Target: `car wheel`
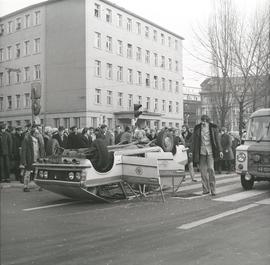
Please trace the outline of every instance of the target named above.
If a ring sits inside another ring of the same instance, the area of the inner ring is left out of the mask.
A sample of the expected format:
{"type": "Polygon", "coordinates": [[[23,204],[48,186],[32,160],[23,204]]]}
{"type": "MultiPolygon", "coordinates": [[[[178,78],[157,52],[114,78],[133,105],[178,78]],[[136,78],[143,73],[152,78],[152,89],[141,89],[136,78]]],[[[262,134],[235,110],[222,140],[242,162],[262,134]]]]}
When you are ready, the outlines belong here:
{"type": "Polygon", "coordinates": [[[253,188],[254,182],[254,176],[249,175],[245,174],[242,174],[241,177],[241,181],[242,187],[246,190],[251,190],[253,188]]]}
{"type": "Polygon", "coordinates": [[[172,152],[175,145],[174,146],[174,142],[173,135],[167,130],[163,130],[158,134],[157,139],[157,145],[161,147],[162,148],[164,152],[172,152]]]}

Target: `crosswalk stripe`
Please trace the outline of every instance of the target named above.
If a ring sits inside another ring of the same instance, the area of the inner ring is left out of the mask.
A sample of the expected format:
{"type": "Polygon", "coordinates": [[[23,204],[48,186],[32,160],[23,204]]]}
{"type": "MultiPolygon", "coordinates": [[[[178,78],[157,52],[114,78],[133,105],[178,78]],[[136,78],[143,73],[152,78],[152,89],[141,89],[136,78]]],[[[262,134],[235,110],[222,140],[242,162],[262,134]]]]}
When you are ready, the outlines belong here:
{"type": "Polygon", "coordinates": [[[266,199],[259,201],[255,202],[256,204],[269,205],[270,205],[270,198],[267,199],[266,199]]]}
{"type": "MultiPolygon", "coordinates": [[[[217,194],[225,192],[230,191],[232,190],[240,187],[240,184],[239,183],[235,183],[233,184],[220,187],[218,187],[216,188],[216,192],[217,194]]],[[[193,194],[200,195],[202,192],[201,191],[200,192],[196,192],[193,194]]]]}
{"type": "Polygon", "coordinates": [[[218,201],[233,202],[245,199],[252,197],[268,192],[267,190],[251,190],[249,191],[244,191],[230,195],[222,197],[221,197],[214,199],[214,201],[218,201]]]}

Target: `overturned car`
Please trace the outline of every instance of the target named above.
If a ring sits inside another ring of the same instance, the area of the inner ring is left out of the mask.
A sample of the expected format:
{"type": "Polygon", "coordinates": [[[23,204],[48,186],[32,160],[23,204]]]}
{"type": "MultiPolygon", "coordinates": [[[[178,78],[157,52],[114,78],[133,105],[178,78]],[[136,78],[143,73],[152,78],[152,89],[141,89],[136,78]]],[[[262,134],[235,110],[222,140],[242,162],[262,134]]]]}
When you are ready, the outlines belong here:
{"type": "Polygon", "coordinates": [[[156,142],[144,143],[136,141],[128,144],[109,146],[107,147],[101,139],[96,139],[91,148],[78,149],[76,150],[66,149],[62,152],[52,156],[41,159],[35,165],[35,183],[39,186],[55,193],[76,199],[84,199],[98,201],[108,201],[108,198],[102,195],[99,190],[103,187],[118,184],[125,196],[126,194],[126,186],[134,193],[132,185],[147,185],[159,187],[162,194],[162,177],[184,177],[184,168],[187,161],[187,157],[186,148],[182,145],[175,145],[173,137],[169,131],[163,130],[158,135],[156,142]]]}

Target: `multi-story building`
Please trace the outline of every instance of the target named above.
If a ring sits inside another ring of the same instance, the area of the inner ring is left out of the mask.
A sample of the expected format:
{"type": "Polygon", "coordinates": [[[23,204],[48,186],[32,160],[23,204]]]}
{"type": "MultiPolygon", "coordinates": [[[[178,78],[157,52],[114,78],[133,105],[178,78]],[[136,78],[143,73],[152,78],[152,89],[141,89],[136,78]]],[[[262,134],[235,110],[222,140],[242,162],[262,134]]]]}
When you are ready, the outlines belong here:
{"type": "Polygon", "coordinates": [[[144,112],[140,118],[141,126],[160,127],[164,126],[179,127],[183,122],[182,59],[182,44],[183,38],[125,9],[105,0],[52,0],[31,6],[5,16],[1,18],[0,71],[0,120],[5,121],[12,125],[23,124],[31,120],[31,83],[40,82],[42,86],[41,101],[41,119],[44,124],[57,127],[61,125],[68,127],[75,125],[79,127],[90,126],[97,126],[102,123],[107,123],[111,128],[118,124],[130,124],[133,113],[133,104],[138,103],[142,104],[144,112]]]}
{"type": "Polygon", "coordinates": [[[192,86],[183,86],[183,94],[184,114],[184,124],[188,125],[189,127],[194,128],[195,125],[200,122],[201,112],[201,95],[200,97],[201,88],[192,86]]]}

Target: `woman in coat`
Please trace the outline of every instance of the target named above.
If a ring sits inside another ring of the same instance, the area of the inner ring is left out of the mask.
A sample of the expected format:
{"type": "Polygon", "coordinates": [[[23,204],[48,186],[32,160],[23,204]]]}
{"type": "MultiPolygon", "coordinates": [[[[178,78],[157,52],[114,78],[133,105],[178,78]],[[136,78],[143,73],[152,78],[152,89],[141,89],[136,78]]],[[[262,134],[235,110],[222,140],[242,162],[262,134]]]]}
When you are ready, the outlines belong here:
{"type": "Polygon", "coordinates": [[[232,168],[232,160],[234,160],[234,156],[232,148],[232,140],[231,136],[227,133],[227,128],[223,127],[221,131],[221,144],[223,152],[224,167],[227,172],[226,172],[227,174],[231,172],[232,168]]]}

